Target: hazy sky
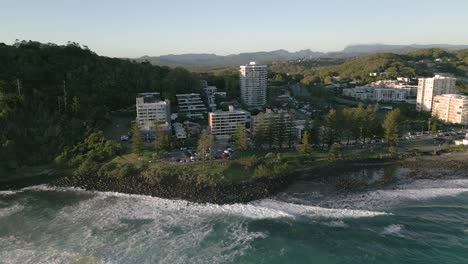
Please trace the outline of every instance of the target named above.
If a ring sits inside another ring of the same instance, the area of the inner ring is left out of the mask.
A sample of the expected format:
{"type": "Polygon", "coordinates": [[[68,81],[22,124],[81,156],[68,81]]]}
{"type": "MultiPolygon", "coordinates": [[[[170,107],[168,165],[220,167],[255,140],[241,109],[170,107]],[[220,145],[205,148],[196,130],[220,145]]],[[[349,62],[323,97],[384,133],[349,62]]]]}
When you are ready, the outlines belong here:
{"type": "Polygon", "coordinates": [[[63,44],[71,40],[87,46],[101,55],[120,57],[135,57],[145,55],[154,55],[188,53],[206,53],[227,54],[251,51],[268,51],[278,49],[286,49],[292,51],[309,48],[318,51],[331,51],[340,50],[348,44],[374,43],[397,44],[429,44],[433,43],[468,44],[468,0],[281,0],[142,0],[0,0],[0,42],[11,44],[17,39],[33,40],[63,44]]]}

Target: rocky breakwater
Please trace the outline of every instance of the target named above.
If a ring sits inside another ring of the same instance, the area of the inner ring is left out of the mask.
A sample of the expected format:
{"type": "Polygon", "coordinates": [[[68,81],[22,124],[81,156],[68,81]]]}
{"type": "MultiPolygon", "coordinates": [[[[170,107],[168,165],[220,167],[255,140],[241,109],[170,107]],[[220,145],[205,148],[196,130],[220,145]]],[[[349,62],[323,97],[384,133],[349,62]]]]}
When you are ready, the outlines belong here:
{"type": "Polygon", "coordinates": [[[51,184],[55,186],[72,187],[79,187],[87,190],[106,191],[153,196],[157,197],[175,199],[183,199],[191,202],[223,204],[244,203],[251,201],[268,197],[286,188],[293,181],[294,173],[286,175],[256,178],[237,182],[222,182],[214,184],[197,183],[195,174],[192,180],[189,178],[182,179],[178,177],[168,178],[164,178],[155,182],[148,181],[148,178],[138,174],[130,175],[118,178],[116,177],[84,176],[74,176],[64,177],[53,182],[51,184]]]}
{"type": "Polygon", "coordinates": [[[412,178],[434,178],[464,177],[468,177],[468,150],[463,152],[454,152],[445,154],[438,156],[426,156],[409,158],[401,161],[401,166],[409,170],[408,176],[412,178]]]}

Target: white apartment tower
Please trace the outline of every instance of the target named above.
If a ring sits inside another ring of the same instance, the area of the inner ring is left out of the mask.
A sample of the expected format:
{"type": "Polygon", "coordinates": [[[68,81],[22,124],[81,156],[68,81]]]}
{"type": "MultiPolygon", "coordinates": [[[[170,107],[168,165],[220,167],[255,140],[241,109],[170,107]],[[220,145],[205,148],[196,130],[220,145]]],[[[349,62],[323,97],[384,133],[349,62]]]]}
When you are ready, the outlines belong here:
{"type": "Polygon", "coordinates": [[[167,100],[160,100],[160,93],[139,93],[136,98],[136,105],[137,119],[139,123],[141,131],[154,131],[157,125],[164,127],[166,130],[170,125],[170,102],[167,100]]]}
{"type": "Polygon", "coordinates": [[[418,84],[417,98],[416,103],[416,107],[417,111],[425,111],[429,112],[432,110],[433,98],[435,96],[443,94],[452,94],[456,92],[455,89],[456,78],[451,77],[447,77],[436,75],[432,78],[420,78],[418,84]]]}
{"type": "Polygon", "coordinates": [[[240,80],[241,98],[242,102],[250,109],[261,108],[266,105],[267,87],[267,65],[258,65],[254,62],[250,62],[249,64],[240,66],[240,80]]]}
{"type": "Polygon", "coordinates": [[[246,111],[242,110],[236,110],[233,106],[229,106],[229,111],[220,111],[210,112],[208,115],[208,121],[211,134],[217,138],[230,138],[234,133],[239,126],[245,126],[249,121],[250,117],[250,113],[246,111]]]}
{"type": "Polygon", "coordinates": [[[442,94],[444,95],[435,96],[433,102],[432,115],[445,122],[450,123],[457,124],[468,125],[468,96],[459,95],[455,94],[442,94]]]}

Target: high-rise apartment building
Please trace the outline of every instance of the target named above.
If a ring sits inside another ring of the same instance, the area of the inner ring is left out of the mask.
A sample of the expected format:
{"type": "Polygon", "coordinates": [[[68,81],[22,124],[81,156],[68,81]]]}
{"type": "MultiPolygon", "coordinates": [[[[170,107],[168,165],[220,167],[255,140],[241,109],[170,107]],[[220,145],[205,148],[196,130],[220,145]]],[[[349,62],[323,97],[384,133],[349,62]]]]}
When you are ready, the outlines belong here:
{"type": "Polygon", "coordinates": [[[137,119],[139,123],[141,130],[146,131],[151,131],[155,130],[156,126],[163,126],[166,130],[170,125],[170,102],[167,100],[161,100],[159,93],[139,93],[136,98],[136,105],[137,119]]]}
{"type": "Polygon", "coordinates": [[[431,111],[433,103],[433,97],[438,95],[445,94],[451,94],[455,93],[455,86],[456,78],[436,75],[432,78],[420,78],[418,82],[418,90],[417,94],[416,107],[417,111],[431,111]]]}
{"type": "Polygon", "coordinates": [[[242,103],[246,105],[250,109],[261,108],[266,105],[267,91],[267,65],[258,65],[254,62],[250,62],[249,64],[240,66],[240,83],[241,97],[242,103]]]}
{"type": "Polygon", "coordinates": [[[435,96],[433,100],[432,115],[443,121],[448,123],[461,124],[468,125],[468,96],[453,94],[445,94],[441,95],[435,96]]]}

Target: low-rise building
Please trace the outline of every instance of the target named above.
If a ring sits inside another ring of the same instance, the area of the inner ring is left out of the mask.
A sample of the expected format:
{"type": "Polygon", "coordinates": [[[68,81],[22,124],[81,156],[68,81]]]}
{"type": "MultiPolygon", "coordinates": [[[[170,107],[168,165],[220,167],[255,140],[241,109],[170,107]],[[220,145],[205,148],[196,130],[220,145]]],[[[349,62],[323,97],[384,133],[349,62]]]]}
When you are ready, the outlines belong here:
{"type": "Polygon", "coordinates": [[[208,101],[208,106],[212,112],[216,110],[216,96],[226,97],[226,92],[219,92],[216,86],[208,86],[204,88],[203,88],[208,101]]]}
{"type": "Polygon", "coordinates": [[[434,97],[432,107],[432,115],[445,122],[450,123],[468,125],[468,96],[453,94],[442,94],[434,97]]]}
{"type": "Polygon", "coordinates": [[[179,114],[182,113],[186,114],[188,118],[203,118],[205,113],[207,112],[207,109],[200,96],[200,94],[195,93],[192,93],[188,94],[176,94],[178,105],[179,114]]]}
{"type": "Polygon", "coordinates": [[[209,127],[211,134],[217,138],[230,138],[234,133],[236,129],[240,126],[246,126],[250,119],[250,113],[244,110],[239,109],[235,110],[233,106],[229,106],[229,111],[220,111],[210,112],[208,115],[208,121],[209,127]]]}
{"type": "Polygon", "coordinates": [[[173,130],[175,135],[177,139],[185,139],[187,138],[187,134],[186,129],[185,129],[183,124],[178,122],[177,122],[173,124],[173,130]]]}
{"type": "Polygon", "coordinates": [[[392,88],[375,86],[371,86],[360,86],[353,88],[349,88],[343,89],[343,95],[349,97],[359,100],[366,101],[366,100],[378,102],[405,102],[410,103],[414,101],[414,94],[415,89],[407,87],[396,88],[392,88]]]}
{"type": "Polygon", "coordinates": [[[164,129],[170,128],[170,102],[167,100],[162,100],[159,93],[139,93],[136,98],[136,107],[137,119],[139,123],[141,131],[154,131],[157,125],[166,128],[164,129]]]}

